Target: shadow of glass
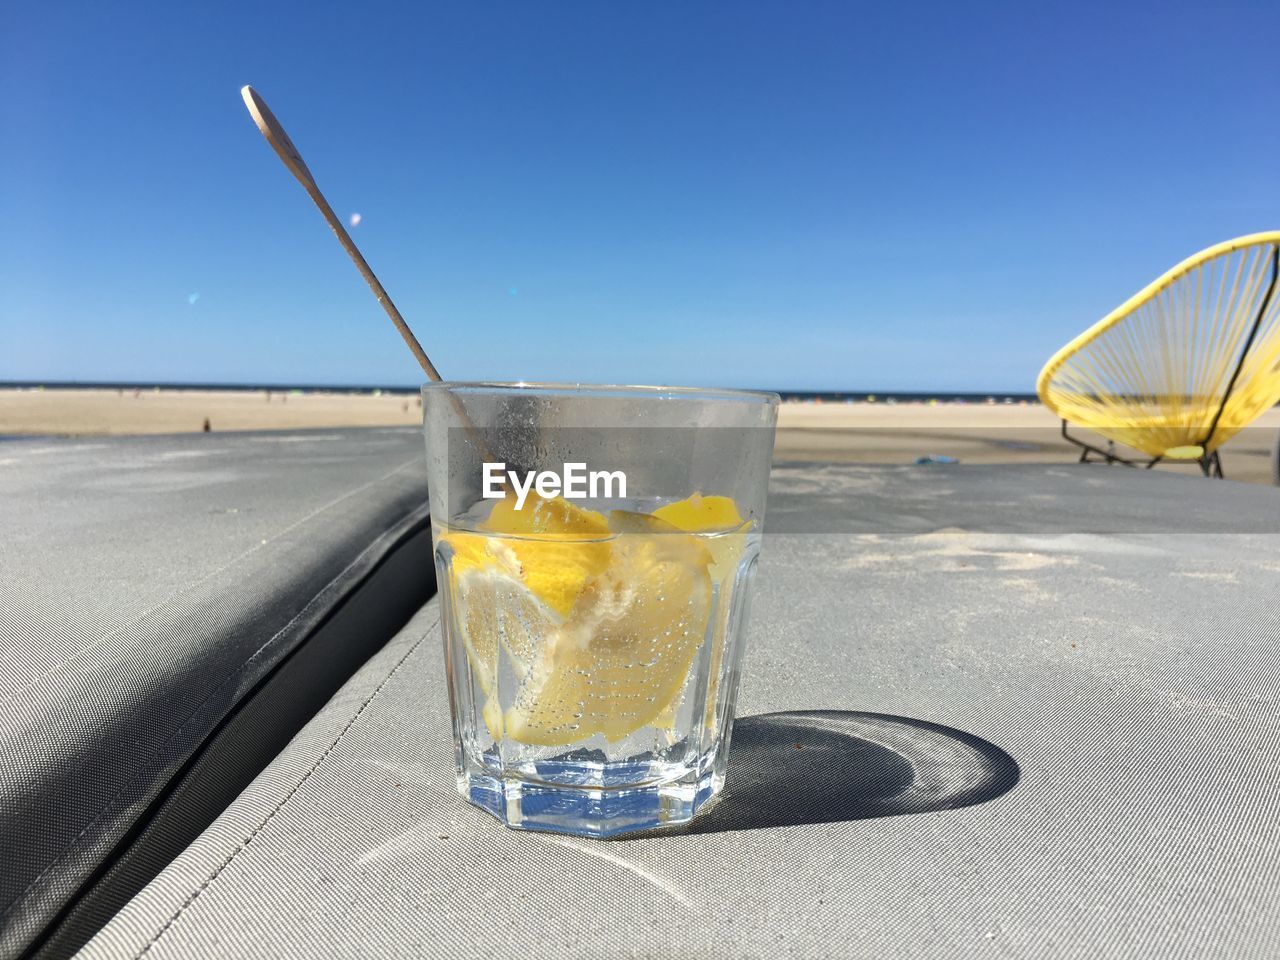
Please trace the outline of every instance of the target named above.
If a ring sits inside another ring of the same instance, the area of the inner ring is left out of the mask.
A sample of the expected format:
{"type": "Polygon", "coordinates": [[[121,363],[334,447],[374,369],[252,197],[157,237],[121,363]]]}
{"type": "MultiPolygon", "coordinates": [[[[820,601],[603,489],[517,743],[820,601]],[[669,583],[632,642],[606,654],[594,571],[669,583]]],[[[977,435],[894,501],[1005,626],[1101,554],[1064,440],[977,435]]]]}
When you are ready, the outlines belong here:
{"type": "Polygon", "coordinates": [[[725,785],[717,803],[678,832],[694,834],[793,825],[838,822],[952,809],[981,803],[1004,794],[1019,782],[1019,766],[1009,754],[983,739],[949,727],[903,717],[844,711],[803,711],[743,717],[735,721],[725,785]]]}

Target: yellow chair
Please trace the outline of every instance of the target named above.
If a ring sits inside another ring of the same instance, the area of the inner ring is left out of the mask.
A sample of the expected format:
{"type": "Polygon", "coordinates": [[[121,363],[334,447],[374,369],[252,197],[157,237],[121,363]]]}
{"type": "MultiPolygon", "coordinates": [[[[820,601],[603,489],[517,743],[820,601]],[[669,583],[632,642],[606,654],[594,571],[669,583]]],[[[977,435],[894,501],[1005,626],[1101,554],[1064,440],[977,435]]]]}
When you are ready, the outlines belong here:
{"type": "Polygon", "coordinates": [[[1206,476],[1223,476],[1218,448],[1280,399],[1280,297],[1276,290],[1280,264],[1280,230],[1249,235],[1210,247],[1177,265],[1057,352],[1040,372],[1036,388],[1042,402],[1062,419],[1062,436],[1082,449],[1081,462],[1096,453],[1108,462],[1135,463],[1114,451],[1117,442],[1147,455],[1147,468],[1163,460],[1197,461],[1206,476]],[[1111,441],[1106,451],[1067,434],[1068,423],[1089,429],[1111,441]]]}

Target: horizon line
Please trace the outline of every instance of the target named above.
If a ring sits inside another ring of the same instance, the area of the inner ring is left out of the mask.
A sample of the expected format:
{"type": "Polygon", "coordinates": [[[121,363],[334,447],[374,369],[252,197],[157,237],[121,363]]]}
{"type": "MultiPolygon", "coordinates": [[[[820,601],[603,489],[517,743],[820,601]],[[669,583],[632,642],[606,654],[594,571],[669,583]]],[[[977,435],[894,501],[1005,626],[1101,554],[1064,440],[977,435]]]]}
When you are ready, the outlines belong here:
{"type": "MultiPolygon", "coordinates": [[[[48,379],[8,380],[0,379],[0,389],[161,389],[224,391],[280,391],[371,393],[375,391],[417,394],[422,384],[372,383],[328,383],[224,381],[106,380],[80,380],[48,379]]],[[[784,395],[805,396],[894,397],[1035,398],[1036,392],[1024,390],[958,390],[843,388],[769,388],[717,385],[721,388],[766,390],[784,395]]],[[[580,381],[585,385],[590,385],[590,381],[580,381]]]]}

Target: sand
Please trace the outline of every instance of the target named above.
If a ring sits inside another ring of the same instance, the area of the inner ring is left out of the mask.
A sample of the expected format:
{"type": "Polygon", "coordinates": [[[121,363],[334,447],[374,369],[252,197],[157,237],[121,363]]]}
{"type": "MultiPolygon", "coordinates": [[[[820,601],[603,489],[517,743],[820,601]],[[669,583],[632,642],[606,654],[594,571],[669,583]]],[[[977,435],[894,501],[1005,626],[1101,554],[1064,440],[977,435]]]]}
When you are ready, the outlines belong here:
{"type": "MultiPolygon", "coordinates": [[[[788,402],[781,407],[775,459],[881,463],[913,463],[918,456],[944,455],[969,463],[1068,463],[1077,460],[1080,451],[1060,439],[1058,419],[1039,405],[814,403],[788,402]]],[[[291,429],[348,426],[417,425],[422,414],[418,397],[401,395],[299,394],[186,390],[143,391],[104,389],[66,390],[0,389],[0,435],[86,435],[199,432],[208,418],[212,430],[291,429]]],[[[1252,427],[1226,445],[1221,454],[1228,478],[1255,483],[1271,483],[1271,452],[1280,431],[1280,409],[1269,411],[1252,427]]],[[[1198,475],[1198,466],[1163,464],[1156,468],[1198,475]]]]}
{"type": "MultiPolygon", "coordinates": [[[[911,463],[919,456],[952,456],[964,463],[1072,463],[1079,459],[1080,449],[1061,439],[1061,421],[1041,405],[915,404],[831,404],[787,403],[780,413],[775,459],[884,463],[911,463]]],[[[1280,433],[1280,408],[1269,411],[1225,445],[1220,453],[1227,478],[1261,484],[1273,483],[1272,453],[1280,433]]],[[[1154,469],[1200,476],[1196,463],[1160,464],[1154,469]]],[[[1071,432],[1104,447],[1106,441],[1073,428],[1071,432]]]]}
{"type": "Polygon", "coordinates": [[[215,431],[413,424],[422,420],[418,397],[401,395],[297,394],[268,393],[264,391],[136,390],[95,389],[75,390],[28,390],[0,389],[0,435],[22,434],[87,435],[201,432],[206,417],[215,431]]]}

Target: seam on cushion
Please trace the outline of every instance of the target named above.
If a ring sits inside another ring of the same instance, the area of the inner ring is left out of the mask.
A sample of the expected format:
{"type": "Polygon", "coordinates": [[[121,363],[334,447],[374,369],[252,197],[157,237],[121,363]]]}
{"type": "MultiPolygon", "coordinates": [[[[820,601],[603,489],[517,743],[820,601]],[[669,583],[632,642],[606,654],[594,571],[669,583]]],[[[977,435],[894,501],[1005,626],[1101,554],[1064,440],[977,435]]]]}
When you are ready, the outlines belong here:
{"type": "Polygon", "coordinates": [[[0,706],[6,705],[50,675],[63,669],[94,648],[136,626],[153,613],[200,586],[210,579],[231,568],[246,558],[341,502],[391,477],[419,461],[415,458],[319,507],[276,533],[266,540],[242,552],[221,566],[155,603],[129,622],[122,625],[73,652],[63,660],[46,668],[23,685],[0,699],[0,706]]]}
{"type": "MultiPolygon", "coordinates": [[[[216,694],[233,681],[238,680],[245,669],[325,596],[327,592],[372,551],[379,546],[392,530],[386,530],[311,598],[304,607],[229,675],[200,702],[178,728],[149,754],[132,777],[99,809],[97,813],[39,875],[0,912],[0,919],[8,917],[37,885],[75,849],[81,838],[107,814],[115,804],[146,773],[146,766],[172,744],[216,694]]],[[[400,522],[392,529],[399,535],[420,521],[423,507],[410,514],[411,523],[400,522]]]]}
{"type": "Polygon", "coordinates": [[[417,651],[439,621],[437,616],[427,627],[350,719],[330,745],[321,754],[301,778],[250,833],[222,862],[214,871],[183,903],[162,926],[135,957],[140,958],[149,952],[181,918],[189,907],[217,880],[240,853],[245,850],[273,819],[296,795],[322,765],[382,690],[417,651]]]}

